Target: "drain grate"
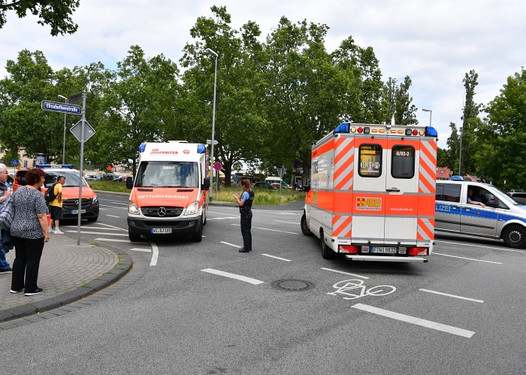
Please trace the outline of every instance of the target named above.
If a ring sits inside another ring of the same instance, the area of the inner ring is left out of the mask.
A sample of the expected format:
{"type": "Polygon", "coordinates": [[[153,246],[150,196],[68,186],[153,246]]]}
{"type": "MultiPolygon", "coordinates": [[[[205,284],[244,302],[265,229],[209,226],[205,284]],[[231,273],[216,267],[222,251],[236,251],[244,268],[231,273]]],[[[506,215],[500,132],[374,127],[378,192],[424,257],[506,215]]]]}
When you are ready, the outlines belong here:
{"type": "Polygon", "coordinates": [[[271,283],[272,286],[276,288],[281,290],[292,291],[305,291],[314,288],[315,284],[311,282],[303,280],[291,279],[287,279],[285,280],[278,280],[271,283]]]}

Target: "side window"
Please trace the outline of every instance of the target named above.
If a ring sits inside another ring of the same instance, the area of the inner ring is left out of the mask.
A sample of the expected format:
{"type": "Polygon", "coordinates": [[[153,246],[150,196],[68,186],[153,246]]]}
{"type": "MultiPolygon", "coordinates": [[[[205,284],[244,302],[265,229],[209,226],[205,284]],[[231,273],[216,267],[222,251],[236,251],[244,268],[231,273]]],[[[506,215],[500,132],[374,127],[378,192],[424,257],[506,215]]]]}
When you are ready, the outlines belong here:
{"type": "Polygon", "coordinates": [[[436,190],[436,200],[446,201],[451,202],[460,202],[461,184],[445,184],[437,183],[436,190]]]}
{"type": "Polygon", "coordinates": [[[404,178],[409,179],[414,177],[415,165],[415,152],[414,147],[410,146],[402,145],[393,146],[392,151],[392,164],[391,173],[392,177],[397,178],[404,178]]]}
{"type": "Polygon", "coordinates": [[[363,177],[379,177],[382,173],[382,149],[380,145],[374,144],[362,144],[359,149],[359,175],[363,177]]]}

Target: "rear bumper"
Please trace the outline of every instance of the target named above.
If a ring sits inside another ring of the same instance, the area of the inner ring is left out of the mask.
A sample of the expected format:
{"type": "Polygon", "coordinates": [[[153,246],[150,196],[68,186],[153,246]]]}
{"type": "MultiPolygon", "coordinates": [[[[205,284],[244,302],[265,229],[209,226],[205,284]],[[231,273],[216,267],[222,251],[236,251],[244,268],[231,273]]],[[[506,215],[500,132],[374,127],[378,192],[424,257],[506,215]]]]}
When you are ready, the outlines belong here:
{"type": "Polygon", "coordinates": [[[428,257],[418,256],[411,257],[403,256],[405,257],[399,256],[382,256],[360,255],[355,255],[345,254],[345,258],[357,261],[380,262],[395,262],[418,263],[424,263],[428,262],[428,257]]]}

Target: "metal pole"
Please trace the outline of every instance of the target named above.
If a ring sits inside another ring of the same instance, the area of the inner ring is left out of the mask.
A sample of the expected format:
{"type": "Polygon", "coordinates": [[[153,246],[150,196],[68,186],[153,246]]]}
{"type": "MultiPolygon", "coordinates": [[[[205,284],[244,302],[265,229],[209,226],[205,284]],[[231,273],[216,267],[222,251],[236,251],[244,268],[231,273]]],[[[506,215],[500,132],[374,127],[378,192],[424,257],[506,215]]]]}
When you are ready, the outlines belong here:
{"type": "Polygon", "coordinates": [[[462,133],[463,127],[460,127],[459,147],[459,176],[461,176],[461,167],[462,149],[462,133]]]}
{"type": "Polygon", "coordinates": [[[81,230],[80,232],[81,224],[82,198],[82,192],[83,170],[83,161],[85,134],[86,110],[86,91],[83,91],[82,94],[83,98],[82,99],[82,115],[81,136],[80,165],[79,188],[79,193],[78,216],[78,223],[77,232],[78,236],[77,245],[80,245],[81,239],[81,230]]]}
{"type": "MultiPolygon", "coordinates": [[[[219,54],[209,48],[207,48],[206,52],[211,55],[215,57],[214,81],[214,85],[213,108],[212,131],[212,136],[211,157],[212,163],[215,163],[214,156],[214,146],[215,126],[215,122],[216,102],[216,98],[217,76],[217,71],[218,55],[219,54]]],[[[219,172],[212,168],[212,188],[210,194],[210,200],[212,200],[213,186],[214,181],[213,176],[214,172],[217,172],[218,179],[219,181],[219,172]]],[[[217,189],[216,194],[217,196],[217,189]]]]}
{"type": "MultiPolygon", "coordinates": [[[[67,124],[66,121],[67,115],[68,114],[64,113],[64,120],[63,139],[63,144],[62,165],[66,164],[65,163],[65,154],[66,136],[66,128],[67,124]]],[[[60,95],[57,96],[63,99],[64,99],[65,103],[69,102],[68,101],[68,100],[65,96],[61,95],[60,95]]]]}

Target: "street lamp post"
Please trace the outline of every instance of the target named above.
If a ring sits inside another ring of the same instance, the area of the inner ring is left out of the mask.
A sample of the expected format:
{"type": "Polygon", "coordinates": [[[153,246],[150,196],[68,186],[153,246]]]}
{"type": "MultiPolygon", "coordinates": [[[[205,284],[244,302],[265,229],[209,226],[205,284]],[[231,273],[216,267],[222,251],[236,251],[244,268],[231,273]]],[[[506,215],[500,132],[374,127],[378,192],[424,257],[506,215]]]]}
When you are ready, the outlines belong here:
{"type": "Polygon", "coordinates": [[[430,115],[429,126],[433,125],[432,124],[432,110],[430,109],[422,109],[422,111],[427,112],[429,112],[430,115]]]}
{"type": "MultiPolygon", "coordinates": [[[[213,163],[215,163],[214,156],[214,147],[215,123],[216,101],[217,74],[218,53],[207,47],[206,52],[215,58],[214,82],[214,86],[213,107],[212,132],[211,147],[211,159],[213,163]]],[[[210,193],[210,200],[212,199],[213,185],[213,177],[214,169],[212,169],[212,189],[210,193]]],[[[219,172],[217,171],[219,177],[219,172]]],[[[217,194],[217,189],[216,192],[217,194]]]]}
{"type": "MultiPolygon", "coordinates": [[[[64,166],[65,162],[65,154],[66,136],[66,113],[64,113],[64,120],[63,139],[63,153],[62,163],[64,166]]],[[[68,101],[68,99],[64,96],[59,94],[58,97],[64,100],[66,104],[68,101]]]]}

